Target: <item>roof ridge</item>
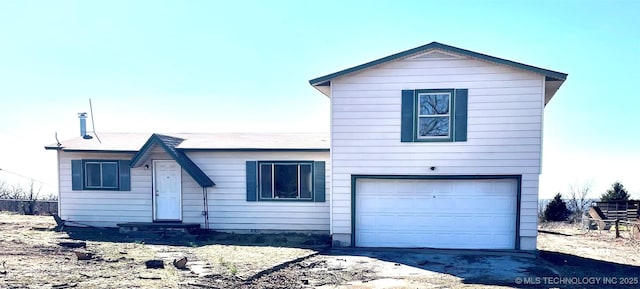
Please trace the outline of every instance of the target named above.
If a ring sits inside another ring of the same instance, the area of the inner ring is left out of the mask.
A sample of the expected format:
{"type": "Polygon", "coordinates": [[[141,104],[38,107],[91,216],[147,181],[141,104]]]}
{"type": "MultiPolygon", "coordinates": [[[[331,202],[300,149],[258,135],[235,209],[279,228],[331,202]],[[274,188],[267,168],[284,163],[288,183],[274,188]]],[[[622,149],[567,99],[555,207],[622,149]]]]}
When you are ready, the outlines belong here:
{"type": "Polygon", "coordinates": [[[567,78],[568,74],[522,63],[464,49],[448,45],[436,41],[400,52],[368,62],[332,73],[309,80],[309,83],[313,86],[327,86],[332,79],[345,75],[353,73],[375,66],[406,57],[430,50],[439,49],[467,56],[491,62],[502,65],[518,68],[543,75],[557,81],[563,81],[567,78]]]}

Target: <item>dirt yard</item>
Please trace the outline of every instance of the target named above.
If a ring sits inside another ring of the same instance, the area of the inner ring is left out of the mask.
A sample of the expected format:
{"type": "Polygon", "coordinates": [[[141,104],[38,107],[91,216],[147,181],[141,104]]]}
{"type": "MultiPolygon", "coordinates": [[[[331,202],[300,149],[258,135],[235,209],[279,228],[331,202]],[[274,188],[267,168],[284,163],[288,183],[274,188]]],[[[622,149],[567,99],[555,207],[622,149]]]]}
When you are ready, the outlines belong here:
{"type": "Polygon", "coordinates": [[[0,288],[219,288],[228,288],[240,283],[257,278],[286,263],[315,254],[329,245],[327,237],[296,234],[270,235],[248,235],[219,233],[194,236],[190,235],[167,236],[150,234],[122,235],[116,229],[65,228],[63,232],[56,232],[53,217],[19,215],[0,212],[0,288]],[[148,269],[144,263],[149,260],[163,260],[165,269],[148,269]],[[186,269],[180,270],[173,265],[173,261],[187,257],[186,269]],[[89,260],[78,260],[76,252],[91,254],[89,260]]]}
{"type": "Polygon", "coordinates": [[[293,288],[639,288],[637,281],[640,271],[639,244],[626,238],[615,239],[612,232],[585,232],[566,226],[547,226],[539,235],[539,253],[438,250],[399,250],[327,249],[330,240],[323,237],[295,234],[273,235],[246,235],[217,233],[194,236],[154,236],[146,235],[128,236],[111,229],[66,229],[62,232],[54,231],[55,224],[52,217],[25,216],[0,213],[0,288],[293,288]],[[618,284],[606,285],[601,281],[591,284],[556,284],[557,279],[539,279],[561,277],[578,278],[615,277],[618,284]],[[163,260],[164,269],[148,269],[144,263],[149,260],[163,260]],[[186,268],[178,269],[171,262],[187,256],[186,268]],[[91,254],[89,260],[79,260],[75,252],[91,254]]]}
{"type": "Polygon", "coordinates": [[[539,228],[538,243],[539,256],[550,264],[558,272],[560,276],[584,278],[585,277],[602,277],[601,283],[594,286],[580,286],[572,287],[566,286],[566,288],[640,288],[640,240],[631,236],[628,231],[622,232],[620,238],[616,238],[614,231],[600,231],[596,230],[584,231],[578,226],[573,226],[561,224],[545,224],[539,228]],[[604,278],[617,283],[603,286],[604,278]]]}

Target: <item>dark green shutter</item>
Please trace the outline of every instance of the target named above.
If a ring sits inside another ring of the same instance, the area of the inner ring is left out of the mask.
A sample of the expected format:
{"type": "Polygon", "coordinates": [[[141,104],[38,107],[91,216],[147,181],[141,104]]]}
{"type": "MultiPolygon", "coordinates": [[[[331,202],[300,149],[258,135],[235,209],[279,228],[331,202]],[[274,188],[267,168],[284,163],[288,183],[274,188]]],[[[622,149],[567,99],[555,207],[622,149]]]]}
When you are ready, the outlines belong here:
{"type": "Polygon", "coordinates": [[[414,142],[414,105],[415,101],[414,94],[414,90],[402,90],[401,109],[401,142],[414,142]]]}
{"type": "Polygon", "coordinates": [[[326,198],[326,188],[325,184],[326,180],[325,175],[325,161],[315,161],[314,164],[314,177],[313,175],[314,183],[314,202],[325,202],[326,198]]]}
{"type": "Polygon", "coordinates": [[[257,161],[246,161],[246,193],[247,191],[246,200],[253,202],[257,201],[257,161]]]}
{"type": "Polygon", "coordinates": [[[118,172],[119,170],[119,190],[122,191],[130,191],[131,189],[131,180],[130,167],[129,165],[130,161],[128,160],[119,160],[118,163],[119,167],[118,172]]]}
{"type": "Polygon", "coordinates": [[[72,184],[72,190],[82,190],[83,188],[82,166],[82,161],[80,160],[72,160],[71,162],[72,184]]]}
{"type": "Polygon", "coordinates": [[[454,105],[455,103],[454,114],[455,117],[454,122],[454,141],[467,141],[467,119],[468,97],[468,89],[456,89],[455,94],[454,105]]]}

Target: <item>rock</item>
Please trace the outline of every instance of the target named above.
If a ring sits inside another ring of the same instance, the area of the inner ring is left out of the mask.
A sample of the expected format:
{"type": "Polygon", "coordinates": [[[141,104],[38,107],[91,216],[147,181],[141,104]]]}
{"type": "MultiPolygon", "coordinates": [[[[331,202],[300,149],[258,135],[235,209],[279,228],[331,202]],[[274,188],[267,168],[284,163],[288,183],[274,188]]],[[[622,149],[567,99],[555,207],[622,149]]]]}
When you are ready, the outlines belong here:
{"type": "Polygon", "coordinates": [[[173,264],[176,268],[181,269],[186,269],[187,259],[188,258],[184,257],[176,261],[174,258],[173,264]]]}
{"type": "Polygon", "coordinates": [[[72,288],[77,287],[77,283],[64,283],[60,284],[56,284],[52,285],[52,288],[55,289],[72,288]]]}
{"type": "Polygon", "coordinates": [[[146,264],[147,269],[164,269],[164,261],[162,260],[147,260],[149,261],[145,261],[145,266],[146,264]]]}
{"type": "Polygon", "coordinates": [[[86,248],[86,242],[59,242],[58,245],[63,247],[70,248],[86,248]]]}
{"type": "Polygon", "coordinates": [[[74,252],[78,260],[90,260],[93,256],[94,255],[90,252],[86,252],[76,251],[74,252]]]}

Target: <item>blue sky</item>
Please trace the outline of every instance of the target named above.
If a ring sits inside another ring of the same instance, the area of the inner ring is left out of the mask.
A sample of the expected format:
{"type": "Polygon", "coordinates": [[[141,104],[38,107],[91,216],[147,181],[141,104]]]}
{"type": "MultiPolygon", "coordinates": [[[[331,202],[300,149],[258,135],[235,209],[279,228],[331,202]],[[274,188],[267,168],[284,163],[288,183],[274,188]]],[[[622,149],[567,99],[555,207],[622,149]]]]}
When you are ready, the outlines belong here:
{"type": "Polygon", "coordinates": [[[545,198],[566,190],[569,184],[589,180],[593,183],[593,196],[599,195],[615,180],[621,180],[636,198],[640,198],[640,134],[639,96],[632,84],[640,79],[640,1],[620,1],[54,1],[0,1],[0,169],[0,180],[19,181],[14,172],[46,183],[44,191],[55,191],[56,179],[55,152],[43,150],[44,145],[55,142],[54,132],[63,140],[78,136],[77,112],[89,111],[88,99],[92,97],[97,132],[223,132],[227,131],[272,132],[329,131],[328,99],[307,84],[309,79],[434,41],[566,73],[570,76],[545,110],[543,165],[540,195],[545,198]]]}

